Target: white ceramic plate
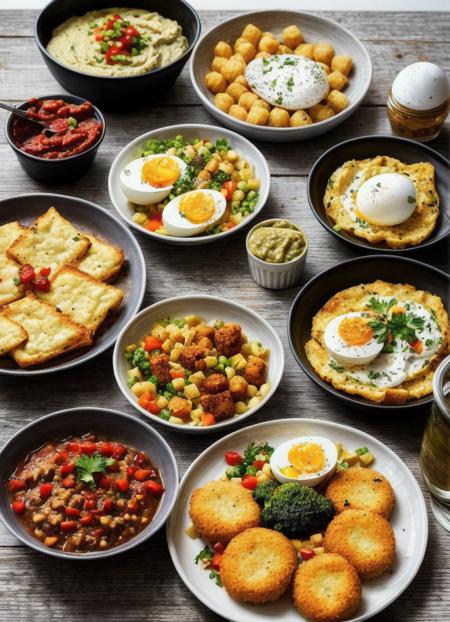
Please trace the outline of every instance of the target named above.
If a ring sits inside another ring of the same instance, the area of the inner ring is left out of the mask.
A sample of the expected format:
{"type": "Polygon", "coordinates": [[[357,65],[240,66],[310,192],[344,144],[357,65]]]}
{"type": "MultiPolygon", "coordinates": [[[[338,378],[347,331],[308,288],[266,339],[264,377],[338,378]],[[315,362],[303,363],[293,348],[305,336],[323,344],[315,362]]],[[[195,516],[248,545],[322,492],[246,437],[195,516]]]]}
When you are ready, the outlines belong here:
{"type": "Polygon", "coordinates": [[[282,377],[284,366],[284,352],[282,344],[274,329],[259,315],[245,306],[217,297],[205,295],[195,295],[170,298],[146,308],[134,317],[125,327],[117,340],[113,355],[113,368],[116,381],[125,398],[143,415],[151,420],[181,432],[192,433],[208,433],[215,432],[239,423],[248,418],[263,406],[273,395],[282,377]],[[257,338],[269,351],[267,378],[271,385],[271,390],[258,406],[250,409],[245,413],[217,423],[213,426],[199,427],[170,423],[140,407],[136,397],[127,385],[127,372],[129,367],[124,357],[124,351],[128,345],[139,342],[148,333],[151,326],[158,320],[169,317],[181,317],[192,314],[200,316],[208,323],[218,320],[240,324],[249,341],[257,338]]]}
{"type": "Polygon", "coordinates": [[[268,166],[264,156],[250,141],[238,134],[224,128],[201,124],[182,124],[160,128],[146,133],[136,138],[122,149],[113,161],[110,171],[108,181],[109,194],[113,205],[118,213],[129,225],[140,233],[168,244],[185,246],[207,244],[233,234],[249,224],[263,208],[268,198],[270,187],[270,175],[268,166]],[[213,143],[219,138],[226,138],[233,149],[247,160],[254,166],[255,176],[260,180],[259,199],[252,214],[247,217],[239,224],[232,229],[213,235],[186,237],[168,236],[149,231],[132,221],[133,211],[120,186],[119,179],[121,170],[133,160],[141,157],[141,152],[146,149],[148,139],[157,138],[163,140],[182,134],[186,139],[203,138],[209,138],[213,143]]]}
{"type": "Polygon", "coordinates": [[[308,139],[331,130],[353,114],[364,98],[369,88],[372,75],[372,66],[370,58],[362,43],[348,30],[334,21],[308,13],[284,10],[272,10],[246,13],[225,21],[214,27],[200,39],[193,51],[190,64],[190,73],[193,86],[202,103],[209,112],[224,125],[252,139],[274,142],[288,142],[308,139]],[[337,54],[347,54],[353,57],[353,66],[348,85],[344,91],[350,102],[346,109],[327,120],[306,126],[293,128],[278,128],[254,125],[239,120],[220,110],[214,105],[213,96],[204,84],[204,77],[209,70],[213,55],[213,49],[218,41],[234,42],[240,35],[248,23],[254,24],[264,31],[271,31],[278,36],[285,27],[292,24],[298,25],[305,37],[305,42],[316,43],[322,41],[330,42],[334,47],[337,54]]]}
{"type": "Polygon", "coordinates": [[[251,441],[268,441],[274,448],[292,438],[305,435],[321,435],[341,443],[350,450],[366,445],[374,454],[376,459],[373,467],[389,479],[395,492],[396,505],[390,521],[396,536],[396,559],[392,571],[376,579],[363,583],[363,600],[357,616],[351,621],[361,622],[370,618],[385,608],[400,596],[416,575],[424,557],[428,535],[428,521],[423,495],[413,475],[401,459],[385,445],[373,437],[354,428],[330,422],[311,419],[285,419],[271,421],[251,426],[222,438],[207,449],[194,461],[182,479],[175,507],[167,525],[167,538],[170,552],[174,565],[185,584],[197,598],[213,611],[233,622],[261,622],[265,620],[288,622],[300,622],[305,619],[299,615],[288,592],[279,602],[256,606],[237,603],[229,597],[224,589],[217,586],[208,576],[208,572],[195,564],[193,560],[205,544],[201,539],[192,540],[184,531],[190,521],[188,514],[189,501],[193,490],[222,475],[226,467],[223,454],[227,450],[243,451],[251,441]]]}

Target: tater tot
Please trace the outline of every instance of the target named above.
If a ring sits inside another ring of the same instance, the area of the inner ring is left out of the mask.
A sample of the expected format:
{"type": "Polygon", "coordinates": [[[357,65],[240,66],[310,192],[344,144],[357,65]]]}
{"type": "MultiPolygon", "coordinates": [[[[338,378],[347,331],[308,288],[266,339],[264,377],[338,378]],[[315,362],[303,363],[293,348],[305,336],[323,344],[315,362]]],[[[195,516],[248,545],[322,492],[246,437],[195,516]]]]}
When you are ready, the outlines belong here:
{"type": "Polygon", "coordinates": [[[282,37],[285,44],[287,47],[294,49],[303,42],[303,36],[299,28],[295,25],[291,25],[287,27],[282,31],[282,37]]]}
{"type": "Polygon", "coordinates": [[[245,121],[247,116],[247,112],[245,108],[243,108],[240,106],[235,104],[230,107],[229,112],[230,115],[240,120],[245,121]]]}
{"type": "Polygon", "coordinates": [[[265,125],[269,117],[269,112],[265,108],[258,106],[253,106],[248,113],[246,119],[247,122],[252,124],[259,125],[265,125]]]}
{"type": "Polygon", "coordinates": [[[255,58],[257,52],[255,47],[251,42],[245,41],[235,47],[235,51],[241,55],[244,59],[247,64],[249,62],[255,58]]]}
{"type": "Polygon", "coordinates": [[[330,43],[322,42],[314,46],[313,57],[317,62],[321,62],[330,65],[333,57],[335,53],[333,47],[330,43]]]}
{"type": "Polygon", "coordinates": [[[238,102],[239,106],[245,108],[248,112],[254,104],[258,99],[258,95],[252,92],[248,91],[247,91],[241,95],[238,102]]]}
{"type": "Polygon", "coordinates": [[[319,62],[318,64],[321,66],[327,75],[330,74],[330,67],[324,63],[319,62]]]}
{"type": "Polygon", "coordinates": [[[232,82],[240,75],[244,74],[245,68],[245,64],[236,60],[229,59],[221,68],[221,74],[227,82],[232,82]]]}
{"type": "Polygon", "coordinates": [[[257,99],[254,103],[253,106],[259,106],[266,109],[268,111],[270,111],[271,107],[269,103],[261,99],[257,99]]]}
{"type": "Polygon", "coordinates": [[[348,55],[337,55],[332,58],[331,67],[332,71],[338,71],[347,76],[348,76],[351,70],[352,66],[352,57],[348,55]]]}
{"type": "Polygon", "coordinates": [[[278,53],[281,54],[294,54],[294,50],[293,50],[285,45],[283,44],[281,44],[278,49],[278,53]]]}
{"type": "Polygon", "coordinates": [[[326,100],[328,106],[334,110],[337,113],[345,109],[348,105],[348,99],[346,95],[337,90],[332,90],[329,94],[326,100]]]}
{"type": "Polygon", "coordinates": [[[299,127],[307,125],[312,124],[312,120],[305,110],[296,110],[292,115],[290,119],[290,123],[291,127],[299,127]]]}
{"type": "Polygon", "coordinates": [[[287,110],[275,107],[271,110],[269,114],[268,125],[272,127],[290,127],[290,118],[289,114],[287,110]]]}
{"type": "Polygon", "coordinates": [[[255,58],[266,58],[271,56],[272,55],[265,51],[261,51],[256,54],[255,58]]]}
{"type": "Polygon", "coordinates": [[[312,60],[313,58],[314,45],[309,43],[302,43],[296,47],[294,53],[301,56],[308,58],[312,60]]]}
{"type": "Polygon", "coordinates": [[[233,53],[232,46],[227,43],[223,41],[220,41],[215,45],[214,50],[214,55],[219,57],[230,58],[233,53]]]}
{"type": "Polygon", "coordinates": [[[271,54],[275,54],[278,50],[280,45],[277,39],[267,35],[263,35],[258,45],[258,50],[261,52],[266,52],[271,55],[271,54]]]}
{"type": "Polygon", "coordinates": [[[222,67],[227,61],[226,57],[215,56],[211,64],[210,69],[213,71],[221,73],[220,72],[222,67]]]}
{"type": "Polygon", "coordinates": [[[230,108],[234,104],[234,100],[232,96],[226,93],[217,93],[214,97],[214,102],[217,107],[221,110],[228,113],[230,108]]]}
{"type": "Polygon", "coordinates": [[[252,24],[247,24],[242,33],[242,38],[246,39],[250,42],[256,47],[258,44],[262,34],[259,28],[252,24]]]}
{"type": "Polygon", "coordinates": [[[226,93],[232,97],[236,103],[237,103],[239,99],[243,93],[247,92],[248,89],[244,86],[236,81],[229,84],[229,85],[226,90],[226,93]]]}
{"type": "Polygon", "coordinates": [[[314,122],[318,122],[323,121],[335,115],[335,113],[333,109],[327,105],[318,104],[308,109],[308,113],[313,121],[314,122]]]}
{"type": "Polygon", "coordinates": [[[227,86],[227,82],[224,76],[220,73],[213,71],[206,74],[205,79],[205,84],[208,89],[213,93],[217,93],[226,91],[227,86]]]}
{"type": "Polygon", "coordinates": [[[239,53],[236,53],[232,55],[229,60],[234,61],[240,62],[244,64],[245,66],[246,62],[243,56],[239,53]]]}
{"type": "Polygon", "coordinates": [[[339,91],[343,89],[346,84],[348,80],[346,76],[339,71],[334,71],[328,75],[328,81],[331,89],[339,91]]]}
{"type": "Polygon", "coordinates": [[[234,83],[235,82],[242,85],[247,88],[249,88],[248,82],[247,81],[244,75],[240,75],[235,79],[234,83]]]}

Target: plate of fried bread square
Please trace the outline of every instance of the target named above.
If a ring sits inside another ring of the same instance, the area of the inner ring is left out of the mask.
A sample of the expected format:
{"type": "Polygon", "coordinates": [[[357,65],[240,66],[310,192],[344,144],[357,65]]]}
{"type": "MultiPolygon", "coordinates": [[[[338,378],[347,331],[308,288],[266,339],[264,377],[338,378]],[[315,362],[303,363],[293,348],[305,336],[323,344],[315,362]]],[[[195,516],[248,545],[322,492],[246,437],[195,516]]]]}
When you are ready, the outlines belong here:
{"type": "Polygon", "coordinates": [[[140,308],[145,291],[146,273],[142,251],[131,232],[106,210],[93,203],[78,198],[55,194],[37,193],[16,196],[0,201],[0,373],[14,375],[35,375],[54,372],[78,365],[98,355],[114,343],[121,330],[140,308]]]}

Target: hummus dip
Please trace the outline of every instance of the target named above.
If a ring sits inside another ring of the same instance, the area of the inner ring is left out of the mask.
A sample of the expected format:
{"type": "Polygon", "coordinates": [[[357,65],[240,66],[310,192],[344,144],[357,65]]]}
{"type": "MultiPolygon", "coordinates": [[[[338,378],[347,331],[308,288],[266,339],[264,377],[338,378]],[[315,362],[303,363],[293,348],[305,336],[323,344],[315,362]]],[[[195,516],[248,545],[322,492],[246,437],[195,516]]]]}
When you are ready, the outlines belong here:
{"type": "Polygon", "coordinates": [[[295,224],[285,220],[275,220],[272,222],[262,223],[261,226],[255,228],[251,234],[248,241],[248,247],[251,253],[260,260],[270,263],[285,263],[293,260],[303,255],[306,250],[306,240],[304,235],[301,231],[295,224]]]}
{"type": "Polygon", "coordinates": [[[113,8],[89,12],[82,16],[76,16],[69,19],[55,29],[47,47],[49,53],[62,63],[84,73],[108,77],[137,76],[167,65],[181,57],[188,48],[188,40],[183,36],[181,27],[177,21],[165,18],[158,14],[141,9],[119,8],[113,8]]]}

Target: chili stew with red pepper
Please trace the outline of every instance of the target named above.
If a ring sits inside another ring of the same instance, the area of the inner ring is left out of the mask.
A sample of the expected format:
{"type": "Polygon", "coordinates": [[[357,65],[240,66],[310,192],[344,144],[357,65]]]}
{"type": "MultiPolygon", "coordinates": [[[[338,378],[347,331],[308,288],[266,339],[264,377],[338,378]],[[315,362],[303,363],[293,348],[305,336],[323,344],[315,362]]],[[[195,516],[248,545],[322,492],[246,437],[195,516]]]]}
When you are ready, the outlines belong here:
{"type": "Polygon", "coordinates": [[[145,453],[122,443],[96,438],[92,433],[81,437],[72,437],[55,443],[49,442],[28,456],[18,467],[7,483],[12,510],[30,533],[46,545],[67,552],[82,553],[106,550],[123,544],[141,532],[152,520],[158,508],[164,489],[159,472],[145,453]]]}

